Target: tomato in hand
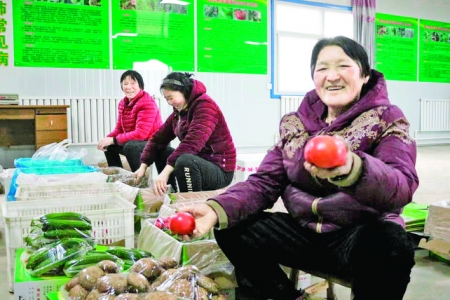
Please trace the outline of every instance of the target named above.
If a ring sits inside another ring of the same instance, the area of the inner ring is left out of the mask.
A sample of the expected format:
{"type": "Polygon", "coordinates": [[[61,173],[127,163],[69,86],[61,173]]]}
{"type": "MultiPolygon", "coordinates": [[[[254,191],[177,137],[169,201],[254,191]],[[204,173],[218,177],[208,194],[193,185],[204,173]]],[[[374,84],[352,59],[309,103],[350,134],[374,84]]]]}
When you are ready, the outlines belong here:
{"type": "Polygon", "coordinates": [[[175,234],[186,235],[190,234],[194,231],[195,227],[195,218],[190,214],[186,212],[178,212],[170,218],[169,224],[169,228],[172,233],[175,234]]]}
{"type": "Polygon", "coordinates": [[[310,163],[320,168],[325,168],[325,169],[337,167],[345,165],[347,158],[347,146],[344,140],[338,138],[333,136],[320,135],[313,138],[307,142],[304,152],[305,160],[310,163]]]}

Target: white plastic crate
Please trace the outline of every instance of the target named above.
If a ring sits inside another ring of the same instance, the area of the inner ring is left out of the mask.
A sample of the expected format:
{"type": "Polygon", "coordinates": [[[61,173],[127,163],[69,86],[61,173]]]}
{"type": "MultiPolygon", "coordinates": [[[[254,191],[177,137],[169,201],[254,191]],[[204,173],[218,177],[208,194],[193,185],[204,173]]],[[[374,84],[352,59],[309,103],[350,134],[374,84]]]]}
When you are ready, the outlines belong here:
{"type": "Polygon", "coordinates": [[[18,187],[15,195],[17,201],[38,200],[53,198],[82,197],[86,196],[107,195],[115,194],[119,193],[117,186],[113,183],[103,183],[101,184],[69,184],[71,185],[63,184],[56,184],[41,186],[35,186],[31,185],[21,186],[18,187]]]}
{"type": "Polygon", "coordinates": [[[7,254],[8,276],[10,291],[13,291],[15,250],[25,246],[23,238],[30,233],[32,219],[48,213],[63,212],[78,212],[83,214],[91,220],[93,236],[98,244],[110,244],[124,239],[126,247],[134,247],[134,215],[135,205],[126,200],[121,195],[115,195],[103,195],[66,198],[56,198],[43,200],[6,202],[2,203],[2,212],[5,222],[5,237],[7,254]]]}

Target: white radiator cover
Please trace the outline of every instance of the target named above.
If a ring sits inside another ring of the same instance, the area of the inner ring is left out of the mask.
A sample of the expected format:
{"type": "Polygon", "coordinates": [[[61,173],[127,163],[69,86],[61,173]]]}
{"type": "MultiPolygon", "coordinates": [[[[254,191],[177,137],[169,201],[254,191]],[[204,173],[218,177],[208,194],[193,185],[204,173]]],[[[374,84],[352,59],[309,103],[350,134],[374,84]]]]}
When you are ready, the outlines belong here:
{"type": "Polygon", "coordinates": [[[303,98],[303,96],[281,96],[281,103],[280,118],[287,114],[287,113],[297,111],[303,98]]]}
{"type": "Polygon", "coordinates": [[[117,120],[119,99],[111,98],[72,98],[68,99],[62,98],[27,98],[19,100],[21,105],[69,105],[68,114],[68,137],[73,144],[97,144],[100,139],[104,137],[113,130],[117,120]]]}
{"type": "Polygon", "coordinates": [[[420,131],[424,132],[435,131],[450,131],[450,99],[420,99],[420,131]]]}

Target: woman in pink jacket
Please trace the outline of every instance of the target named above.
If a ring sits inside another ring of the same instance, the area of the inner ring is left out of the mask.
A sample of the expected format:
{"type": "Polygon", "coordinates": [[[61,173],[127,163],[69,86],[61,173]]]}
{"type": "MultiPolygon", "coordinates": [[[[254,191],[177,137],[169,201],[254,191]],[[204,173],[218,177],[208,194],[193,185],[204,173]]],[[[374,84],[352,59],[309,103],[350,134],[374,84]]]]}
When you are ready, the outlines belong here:
{"type": "Polygon", "coordinates": [[[109,166],[123,167],[119,154],[123,154],[126,157],[132,171],[136,171],[140,166],[140,156],[147,142],[160,127],[163,123],[159,109],[154,100],[148,93],[144,91],[144,84],[142,76],[137,71],[129,70],[122,74],[120,79],[121,87],[126,96],[119,102],[118,111],[118,119],[115,127],[113,131],[99,141],[97,148],[104,152],[109,166]]]}

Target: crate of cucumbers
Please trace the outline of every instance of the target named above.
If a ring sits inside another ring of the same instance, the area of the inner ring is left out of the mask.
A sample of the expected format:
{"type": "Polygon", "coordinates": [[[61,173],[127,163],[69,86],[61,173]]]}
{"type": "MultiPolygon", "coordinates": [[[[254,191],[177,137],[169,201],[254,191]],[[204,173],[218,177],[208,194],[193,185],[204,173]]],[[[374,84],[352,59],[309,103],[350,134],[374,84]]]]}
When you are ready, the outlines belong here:
{"type": "Polygon", "coordinates": [[[6,246],[9,283],[12,291],[12,275],[14,271],[14,262],[15,250],[27,246],[31,247],[34,243],[37,248],[41,243],[45,243],[52,239],[70,238],[83,238],[92,240],[94,244],[102,244],[106,245],[124,241],[125,246],[134,247],[134,214],[135,206],[119,194],[107,194],[105,195],[88,196],[76,198],[58,198],[28,201],[24,202],[20,201],[2,203],[2,212],[5,222],[5,242],[6,246]],[[58,213],[71,213],[75,215],[80,214],[89,219],[90,223],[82,220],[57,220],[58,213]],[[48,216],[52,216],[49,220],[48,216]]]}

